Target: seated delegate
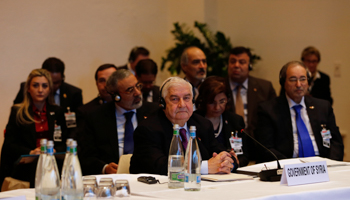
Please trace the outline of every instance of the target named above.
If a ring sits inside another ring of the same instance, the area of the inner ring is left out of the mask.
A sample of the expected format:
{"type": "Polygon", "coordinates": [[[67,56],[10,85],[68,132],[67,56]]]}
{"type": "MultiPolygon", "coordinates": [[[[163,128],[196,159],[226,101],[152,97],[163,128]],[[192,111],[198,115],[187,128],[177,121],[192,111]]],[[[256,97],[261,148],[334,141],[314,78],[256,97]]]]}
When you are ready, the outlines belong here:
{"type": "MultiPolygon", "coordinates": [[[[266,102],[260,104],[258,110],[258,125],[255,134],[259,141],[273,152],[274,152],[279,159],[299,157],[319,156],[341,161],[343,160],[344,150],[343,141],[336,123],[334,114],[331,105],[328,101],[312,97],[307,95],[308,83],[309,78],[306,67],[300,61],[292,61],[284,65],[280,72],[280,84],[283,89],[280,96],[266,102]]],[[[260,150],[259,162],[275,160],[273,156],[265,150],[260,150]]]]}
{"type": "MultiPolygon", "coordinates": [[[[6,127],[5,139],[3,145],[1,153],[0,180],[1,185],[5,177],[12,177],[21,180],[30,182],[30,187],[34,187],[35,174],[36,168],[37,157],[29,157],[16,164],[16,162],[23,154],[40,154],[40,140],[44,138],[54,141],[54,149],[58,152],[64,152],[66,147],[65,146],[67,131],[63,109],[54,104],[54,99],[52,94],[53,90],[53,86],[50,74],[46,69],[34,69],[29,75],[24,87],[25,92],[23,102],[19,104],[15,104],[12,108],[8,123],[6,127]],[[56,130],[54,136],[55,125],[59,126],[56,130]]],[[[60,163],[58,160],[58,164],[60,167],[60,163]]]]}
{"type": "Polygon", "coordinates": [[[226,102],[230,101],[231,96],[231,92],[224,78],[216,76],[213,76],[206,78],[199,88],[199,94],[196,100],[196,106],[197,110],[194,112],[208,119],[212,122],[214,128],[214,132],[216,140],[225,146],[226,149],[232,149],[230,141],[232,131],[235,134],[237,131],[237,136],[242,139],[242,145],[239,149],[244,151],[237,153],[240,166],[245,166],[249,163],[247,146],[246,141],[247,140],[246,135],[241,133],[241,130],[244,129],[245,125],[243,117],[240,116],[229,111],[231,105],[226,102]]]}
{"type": "Polygon", "coordinates": [[[191,84],[179,77],[171,77],[164,81],[160,91],[162,98],[160,102],[162,106],[155,114],[150,116],[139,124],[134,133],[134,152],[130,164],[130,173],[146,173],[166,175],[168,171],[168,155],[173,133],[173,125],[177,123],[180,127],[180,132],[183,132],[182,140],[184,148],[186,143],[189,139],[189,126],[196,126],[196,136],[202,159],[201,174],[214,173],[230,173],[233,167],[232,163],[234,162],[232,158],[237,159],[226,151],[224,146],[217,142],[214,137],[212,124],[208,120],[197,114],[193,113],[193,94],[191,84]]]}

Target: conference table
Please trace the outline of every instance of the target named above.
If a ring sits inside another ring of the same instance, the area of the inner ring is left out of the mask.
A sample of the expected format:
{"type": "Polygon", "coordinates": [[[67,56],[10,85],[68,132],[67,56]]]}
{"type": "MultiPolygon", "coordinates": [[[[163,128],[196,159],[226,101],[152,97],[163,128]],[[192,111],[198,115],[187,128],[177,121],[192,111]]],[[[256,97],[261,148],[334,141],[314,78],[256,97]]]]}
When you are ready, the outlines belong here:
{"type": "MultiPolygon", "coordinates": [[[[329,177],[330,181],[318,183],[293,186],[281,185],[280,182],[266,182],[260,181],[258,176],[251,180],[247,180],[227,182],[212,182],[201,180],[201,191],[184,191],[184,189],[169,189],[166,182],[168,181],[167,176],[144,174],[124,174],[102,175],[96,175],[97,180],[104,177],[110,177],[115,180],[120,179],[127,179],[130,185],[131,195],[128,197],[123,197],[123,199],[137,200],[142,199],[146,200],[151,199],[167,199],[171,200],[180,199],[218,199],[245,199],[268,200],[280,200],[278,199],[288,200],[319,199],[317,200],[328,199],[350,199],[350,165],[338,166],[328,167],[329,177]],[[137,181],[138,176],[153,176],[157,178],[161,184],[147,184],[137,181]]],[[[34,200],[35,193],[34,189],[19,189],[0,193],[0,198],[11,197],[16,197],[21,195],[25,196],[27,200],[34,200]]]]}

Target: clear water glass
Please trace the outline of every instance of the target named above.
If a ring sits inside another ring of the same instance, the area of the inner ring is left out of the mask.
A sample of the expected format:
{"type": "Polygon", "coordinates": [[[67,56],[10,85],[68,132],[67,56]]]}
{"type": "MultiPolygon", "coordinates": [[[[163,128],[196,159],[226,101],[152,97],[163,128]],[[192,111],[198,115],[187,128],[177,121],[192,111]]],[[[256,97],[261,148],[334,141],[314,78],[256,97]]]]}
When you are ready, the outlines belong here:
{"type": "Polygon", "coordinates": [[[114,186],[115,193],[114,194],[115,197],[129,197],[130,195],[130,186],[128,180],[116,180],[114,186]]]}

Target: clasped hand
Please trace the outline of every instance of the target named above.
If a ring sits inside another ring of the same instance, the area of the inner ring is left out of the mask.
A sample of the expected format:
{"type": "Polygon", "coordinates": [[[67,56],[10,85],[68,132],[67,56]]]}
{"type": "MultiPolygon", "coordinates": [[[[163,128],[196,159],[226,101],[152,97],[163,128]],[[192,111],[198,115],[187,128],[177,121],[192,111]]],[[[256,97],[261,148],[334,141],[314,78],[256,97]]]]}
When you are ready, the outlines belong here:
{"type": "Polygon", "coordinates": [[[212,158],[208,160],[208,170],[209,174],[224,173],[231,173],[231,171],[233,168],[233,164],[234,162],[232,158],[230,157],[234,156],[236,157],[235,153],[233,151],[229,153],[224,151],[223,151],[218,154],[217,153],[213,153],[213,157],[212,158]]]}

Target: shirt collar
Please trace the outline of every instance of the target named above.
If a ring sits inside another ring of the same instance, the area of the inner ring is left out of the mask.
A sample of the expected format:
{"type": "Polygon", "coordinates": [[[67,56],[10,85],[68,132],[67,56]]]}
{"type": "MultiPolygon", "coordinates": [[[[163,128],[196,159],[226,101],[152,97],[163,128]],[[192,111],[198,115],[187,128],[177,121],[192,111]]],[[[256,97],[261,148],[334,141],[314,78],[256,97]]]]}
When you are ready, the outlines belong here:
{"type": "Polygon", "coordinates": [[[298,104],[293,101],[287,94],[285,94],[287,99],[288,103],[290,109],[294,107],[292,106],[299,105],[300,105],[304,108],[306,108],[305,102],[304,99],[304,95],[302,98],[300,103],[298,104]]]}
{"type": "MultiPolygon", "coordinates": [[[[229,78],[230,85],[232,90],[233,90],[240,84],[236,82],[235,82],[230,79],[229,78]]],[[[248,88],[248,81],[249,77],[243,82],[242,87],[243,88],[247,90],[248,88]]]]}
{"type": "Polygon", "coordinates": [[[36,113],[46,113],[46,101],[43,107],[43,110],[41,111],[40,112],[34,104],[32,104],[32,108],[35,114],[36,113]]]}
{"type": "Polygon", "coordinates": [[[58,88],[55,93],[56,94],[60,95],[60,88],[58,88]]]}
{"type": "Polygon", "coordinates": [[[134,111],[132,112],[136,113],[136,109],[130,110],[126,110],[116,104],[115,103],[116,107],[116,115],[118,116],[122,116],[125,114],[123,113],[134,111]]]}

